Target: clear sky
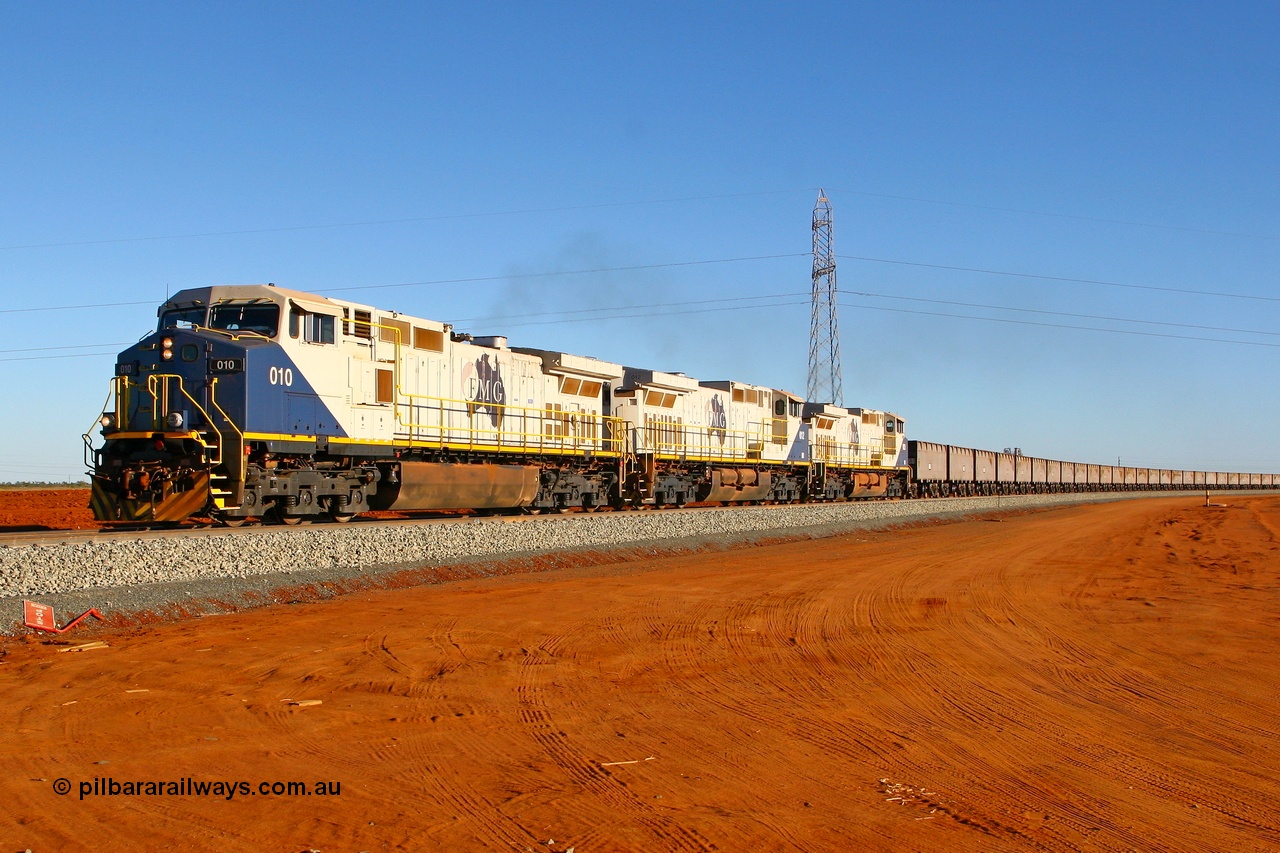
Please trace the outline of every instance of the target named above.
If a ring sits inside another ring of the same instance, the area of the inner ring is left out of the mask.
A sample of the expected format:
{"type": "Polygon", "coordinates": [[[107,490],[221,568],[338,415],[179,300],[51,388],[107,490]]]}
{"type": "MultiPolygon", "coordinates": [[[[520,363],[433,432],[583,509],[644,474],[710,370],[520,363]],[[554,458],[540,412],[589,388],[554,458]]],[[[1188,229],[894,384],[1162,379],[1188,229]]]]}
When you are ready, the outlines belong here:
{"type": "Polygon", "coordinates": [[[183,287],[268,281],[455,323],[464,330],[707,379],[733,378],[804,392],[807,362],[812,204],[825,186],[834,208],[846,405],[891,409],[906,418],[909,436],[1072,460],[1208,470],[1280,471],[1276,369],[1280,359],[1280,132],[1280,8],[1273,3],[382,3],[10,3],[0,5],[0,438],[0,481],[77,479],[84,471],[80,436],[100,413],[116,352],[150,329],[163,297],[183,287]]]}

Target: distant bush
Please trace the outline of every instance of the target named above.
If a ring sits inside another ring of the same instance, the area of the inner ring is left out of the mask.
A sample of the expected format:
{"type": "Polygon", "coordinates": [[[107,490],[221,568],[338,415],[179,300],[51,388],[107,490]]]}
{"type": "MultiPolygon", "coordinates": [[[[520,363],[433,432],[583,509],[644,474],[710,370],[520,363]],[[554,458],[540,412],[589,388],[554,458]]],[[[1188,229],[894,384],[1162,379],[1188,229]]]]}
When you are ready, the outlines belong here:
{"type": "Polygon", "coordinates": [[[64,481],[58,482],[36,481],[4,482],[0,484],[0,489],[7,490],[23,490],[28,489],[32,490],[58,488],[88,488],[91,484],[87,481],[64,481]]]}

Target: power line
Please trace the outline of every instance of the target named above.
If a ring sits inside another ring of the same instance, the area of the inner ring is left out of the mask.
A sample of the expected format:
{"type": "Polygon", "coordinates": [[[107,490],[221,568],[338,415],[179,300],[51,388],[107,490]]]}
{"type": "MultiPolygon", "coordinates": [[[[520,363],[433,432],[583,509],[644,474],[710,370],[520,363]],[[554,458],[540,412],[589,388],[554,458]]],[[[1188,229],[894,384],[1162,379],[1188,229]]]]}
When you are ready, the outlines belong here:
{"type": "Polygon", "coordinates": [[[858,305],[863,309],[887,312],[970,320],[1007,324],[1099,332],[1146,337],[1221,343],[1272,348],[1280,348],[1280,343],[1272,343],[1168,334],[1065,324],[1060,324],[1005,318],[975,317],[975,316],[868,305],[858,305]]]}
{"type": "MultiPolygon", "coordinates": [[[[0,463],[0,471],[11,471],[27,473],[38,473],[52,471],[58,471],[68,467],[68,464],[51,463],[46,465],[12,464],[4,463],[0,463]]],[[[75,467],[83,467],[83,463],[81,465],[75,467]]]]}
{"type": "Polygon", "coordinates": [[[1280,336],[1280,332],[1171,322],[1054,311],[1042,309],[1030,309],[1017,307],[934,299],[848,290],[839,291],[851,295],[963,307],[1088,319],[1116,322],[1182,328],[1271,336],[1280,336]]]}
{"type": "MultiPolygon", "coordinates": [[[[670,262],[638,265],[526,273],[514,273],[481,277],[427,280],[386,284],[351,286],[338,288],[316,289],[314,293],[333,293],[450,284],[477,283],[515,279],[547,277],[669,268],[803,257],[807,257],[809,253],[787,253],[781,254],[670,262]]],[[[0,314],[124,307],[156,304],[146,301],[0,309],[0,314]]]]}
{"type": "MultiPolygon", "coordinates": [[[[501,322],[506,328],[530,326],[604,321],[794,306],[809,303],[796,300],[806,294],[793,292],[752,296],[629,305],[468,318],[456,321],[453,325],[501,322]],[[535,320],[523,319],[530,317],[559,317],[559,319],[535,320]],[[750,302],[758,304],[722,305],[734,302],[750,302]],[[682,310],[650,310],[673,308],[682,310]],[[606,312],[637,312],[622,314],[606,312]],[[566,316],[588,314],[596,316],[566,316]]],[[[946,318],[1148,337],[1280,348],[1280,344],[1109,328],[1002,318],[979,317],[955,313],[920,311],[862,304],[857,307],[873,310],[946,318]]],[[[839,293],[864,298],[896,299],[924,303],[1116,322],[1276,336],[1280,333],[1258,330],[1240,329],[1044,310],[903,296],[841,289],[839,293]]],[[[103,356],[111,352],[0,358],[0,362],[58,359],[103,356]]],[[[35,348],[26,350],[0,350],[0,352],[25,352],[129,345],[105,343],[72,347],[35,348]]]]}
{"type": "MultiPolygon", "coordinates": [[[[809,187],[795,189],[611,202],[426,216],[270,227],[127,237],[0,246],[0,251],[85,246],[295,232],[318,230],[460,220],[477,218],[570,212],[588,210],[729,199],[789,194],[818,189],[809,187]]],[[[1062,213],[1058,212],[998,206],[951,200],[852,190],[836,190],[832,192],[860,196],[1072,220],[1213,235],[1242,237],[1251,239],[1276,240],[1277,236],[1260,234],[1062,213]]]]}
{"type": "Polygon", "coordinates": [[[6,349],[0,350],[1,353],[37,352],[59,350],[85,349],[109,347],[129,346],[132,342],[124,342],[122,343],[109,343],[81,345],[50,347],[41,347],[10,349],[6,349]]]}
{"type": "Polygon", "coordinates": [[[601,317],[579,318],[556,320],[518,322],[507,324],[511,326],[552,325],[567,323],[571,323],[654,317],[717,312],[782,307],[808,304],[807,300],[750,305],[728,306],[713,308],[689,309],[670,311],[656,311],[633,314],[613,315],[601,317]]]}
{"type": "MultiPolygon", "coordinates": [[[[801,293],[773,293],[773,295],[729,298],[725,300],[700,300],[685,302],[661,302],[657,304],[616,306],[605,309],[585,309],[573,311],[548,311],[521,316],[550,316],[560,314],[594,314],[599,315],[547,320],[524,320],[503,316],[462,320],[457,323],[490,323],[501,320],[506,328],[613,320],[622,320],[691,314],[706,314],[728,311],[809,305],[806,301],[763,302],[757,305],[735,305],[671,311],[650,311],[688,305],[705,305],[715,302],[755,300],[784,300],[805,295],[801,293]],[[640,311],[634,314],[602,314],[606,311],[640,311]]],[[[1140,337],[1163,338],[1211,343],[1233,343],[1240,346],[1280,347],[1280,343],[1276,343],[1149,332],[1139,332],[1133,329],[1115,329],[1069,324],[947,313],[943,311],[922,311],[874,305],[857,305],[868,310],[962,320],[975,320],[1013,325],[1030,325],[1034,327],[1077,330],[1081,332],[1102,332],[1140,337]]],[[[1118,323],[1140,323],[1182,328],[1201,328],[1209,330],[1236,330],[1244,334],[1277,334],[1247,329],[1224,329],[1187,324],[1080,314],[1005,306],[972,304],[914,297],[901,297],[855,291],[839,291],[848,296],[892,298],[1001,311],[1020,311],[1024,313],[1106,320],[1118,323]]],[[[111,352],[83,352],[64,355],[21,356],[0,361],[35,361],[111,355],[111,352]]],[[[89,346],[121,346],[104,343],[89,346]]]]}
{"type": "Polygon", "coordinates": [[[144,305],[154,305],[154,302],[140,301],[133,302],[101,303],[95,304],[17,308],[0,309],[0,314],[74,310],[121,307],[128,307],[144,305]]]}
{"type": "Polygon", "coordinates": [[[752,261],[780,259],[798,257],[807,257],[809,253],[787,253],[768,255],[672,262],[614,267],[609,267],[527,273],[515,273],[491,276],[430,280],[378,285],[365,285],[315,290],[318,294],[445,284],[457,284],[476,283],[516,279],[553,277],[563,275],[576,275],[609,272],[631,271],[752,261]]]}
{"type": "Polygon", "coordinates": [[[926,269],[944,269],[959,273],[985,273],[989,275],[1008,275],[1013,278],[1036,278],[1052,282],[1067,282],[1073,284],[1099,284],[1103,287],[1123,287],[1143,291],[1159,291],[1167,293],[1186,293],[1193,296],[1218,296],[1232,300],[1256,300],[1262,302],[1280,302],[1280,296],[1254,296],[1250,293],[1226,293],[1219,291],[1195,291],[1173,287],[1158,287],[1153,284],[1126,284],[1122,282],[1111,282],[1090,278],[1069,278],[1064,275],[1044,275],[1037,273],[1012,273],[999,269],[983,269],[976,266],[949,266],[945,264],[926,264],[921,261],[896,260],[891,257],[861,257],[857,255],[839,255],[846,260],[859,260],[874,264],[895,264],[901,266],[922,266],[926,269]]]}
{"type": "Polygon", "coordinates": [[[1012,208],[947,200],[850,190],[833,190],[835,192],[861,196],[976,209],[1099,223],[1223,236],[1230,236],[1264,240],[1277,240],[1277,236],[1213,229],[1098,217],[1028,209],[1012,208]]]}
{"type": "MultiPolygon", "coordinates": [[[[0,362],[12,362],[38,360],[47,360],[91,357],[114,356],[116,353],[112,351],[107,351],[96,353],[84,353],[57,355],[27,356],[7,358],[0,358],[0,362]]],[[[114,345],[104,344],[101,346],[112,346],[114,345]]]]}
{"type": "MultiPolygon", "coordinates": [[[[805,294],[794,292],[752,296],[719,298],[715,299],[656,303],[633,305],[537,312],[523,312],[518,315],[501,315],[459,319],[453,323],[455,328],[463,324],[515,320],[527,317],[540,317],[575,314],[597,313],[611,311],[695,305],[756,300],[794,298],[805,294]]],[[[583,318],[588,320],[597,318],[583,318]]]]}
{"type": "MultiPolygon", "coordinates": [[[[453,322],[455,328],[463,323],[502,322],[505,327],[512,327],[600,321],[748,309],[782,307],[806,303],[792,301],[778,302],[760,302],[766,300],[792,299],[804,295],[800,293],[782,293],[755,296],[618,306],[599,308],[469,318],[453,322]],[[531,321],[520,318],[574,314],[599,314],[618,311],[643,311],[639,313],[604,316],[576,317],[554,320],[531,321]],[[723,306],[711,308],[693,308],[671,311],[648,311],[644,309],[710,305],[725,302],[759,302],[761,304],[723,306]]],[[[0,362],[58,359],[111,355],[111,352],[56,355],[27,356],[8,358],[0,358],[0,362]]],[[[116,344],[105,343],[73,347],[61,347],[3,350],[0,353],[100,347],[126,346],[130,343],[116,344]]]]}
{"type": "Polygon", "coordinates": [[[1205,291],[1087,279],[980,268],[973,268],[894,259],[839,255],[841,259],[954,271],[978,273],[1072,283],[1078,283],[1112,287],[1208,296],[1227,298],[1273,302],[1280,302],[1280,297],[1273,297],[1213,291],[1205,291]]]}
{"type": "MultiPolygon", "coordinates": [[[[811,255],[807,252],[746,256],[623,266],[508,274],[474,277],[424,280],[386,284],[360,285],[336,288],[316,289],[315,293],[335,293],[452,284],[462,284],[600,273],[620,272],[806,257],[811,255]]],[[[836,255],[840,259],[895,265],[1081,284],[1269,302],[1280,302],[1280,298],[1248,294],[1175,288],[993,269],[957,266],[905,260],[860,256],[836,255]]],[[[0,314],[126,307],[156,304],[149,301],[124,302],[0,309],[0,314]]]]}
{"type": "Polygon", "coordinates": [[[233,236],[386,225],[458,220],[477,218],[567,212],[586,210],[763,196],[768,195],[790,194],[799,190],[776,190],[743,193],[599,203],[542,208],[534,208],[390,219],[232,230],[208,232],[88,240],[19,245],[0,246],[0,250],[12,250],[67,247],[233,236]]]}

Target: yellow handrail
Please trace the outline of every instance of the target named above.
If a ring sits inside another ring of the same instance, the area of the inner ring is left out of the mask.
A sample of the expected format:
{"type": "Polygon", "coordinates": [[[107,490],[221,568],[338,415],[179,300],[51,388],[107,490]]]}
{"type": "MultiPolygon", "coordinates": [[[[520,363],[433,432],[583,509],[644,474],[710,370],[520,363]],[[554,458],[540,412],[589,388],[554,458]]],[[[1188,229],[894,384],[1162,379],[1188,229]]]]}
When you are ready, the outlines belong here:
{"type": "MultiPolygon", "coordinates": [[[[95,460],[91,458],[95,452],[93,447],[91,434],[95,425],[100,425],[102,414],[99,414],[97,418],[87,431],[81,436],[85,446],[84,463],[91,468],[96,467],[95,460]]],[[[107,407],[114,397],[118,397],[118,389],[119,377],[113,377],[101,411],[104,415],[107,411],[107,407]]],[[[118,424],[119,420],[118,409],[116,415],[118,424]]]]}
{"type": "Polygon", "coordinates": [[[703,424],[688,424],[652,419],[636,426],[638,452],[652,453],[659,458],[706,460],[728,459],[732,460],[757,461],[762,457],[765,447],[774,441],[774,418],[767,418],[750,424],[754,429],[733,429],[713,427],[703,424]]]}
{"type": "Polygon", "coordinates": [[[875,438],[856,444],[826,440],[819,437],[812,442],[812,456],[814,462],[822,462],[835,467],[853,467],[857,466],[878,467],[895,467],[882,464],[885,453],[883,439],[875,438]]]}
{"type": "MultiPolygon", "coordinates": [[[[182,376],[177,374],[150,374],[148,378],[148,391],[151,395],[153,400],[153,424],[156,424],[156,417],[159,409],[168,407],[160,407],[156,388],[159,379],[175,380],[179,390],[203,416],[205,422],[213,426],[212,418],[205,409],[187,390],[182,376]]],[[[222,463],[222,444],[218,443],[218,459],[210,460],[211,464],[217,465],[222,463]]],[[[228,422],[239,432],[239,428],[227,418],[228,422]]]]}
{"type": "MultiPolygon", "coordinates": [[[[210,403],[224,419],[235,431],[243,444],[244,438],[244,434],[240,427],[234,422],[221,406],[216,399],[216,387],[220,377],[213,377],[210,383],[210,403]]],[[[219,447],[219,458],[218,463],[220,464],[222,460],[221,444],[219,447]]],[[[212,422],[206,414],[206,419],[212,427],[212,422]]]]}
{"type": "MultiPolygon", "coordinates": [[[[393,373],[392,382],[393,391],[391,404],[393,409],[393,417],[398,424],[400,420],[399,409],[399,396],[408,396],[407,392],[403,390],[400,383],[402,374],[400,367],[401,351],[401,338],[402,330],[397,326],[374,322],[371,314],[368,325],[372,328],[376,328],[380,330],[390,329],[394,332],[392,368],[393,373]]],[[[372,356],[376,351],[377,341],[382,339],[378,336],[369,338],[372,344],[370,352],[372,356]]]]}
{"type": "Polygon", "coordinates": [[[510,445],[514,448],[547,450],[586,449],[614,453],[622,452],[623,438],[622,419],[587,411],[557,410],[514,404],[481,403],[471,400],[401,392],[411,401],[406,405],[411,419],[416,409],[434,412],[437,423],[405,420],[397,416],[396,425],[405,431],[409,446],[443,446],[453,443],[454,436],[463,438],[469,448],[510,445]],[[499,414],[499,426],[477,426],[474,422],[479,407],[488,410],[481,417],[491,417],[494,410],[499,414]],[[520,429],[504,429],[501,425],[504,420],[520,419],[520,429]],[[449,422],[448,415],[463,415],[467,423],[449,422]]]}

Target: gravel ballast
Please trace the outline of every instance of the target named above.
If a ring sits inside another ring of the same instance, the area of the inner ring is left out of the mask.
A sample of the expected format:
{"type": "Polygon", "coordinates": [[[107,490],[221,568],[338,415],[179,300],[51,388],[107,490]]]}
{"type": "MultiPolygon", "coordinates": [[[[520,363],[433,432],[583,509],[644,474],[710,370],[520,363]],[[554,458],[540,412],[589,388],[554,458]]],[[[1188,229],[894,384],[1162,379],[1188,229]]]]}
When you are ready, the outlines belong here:
{"type": "Polygon", "coordinates": [[[890,524],[920,518],[1149,496],[1198,495],[1194,492],[1035,495],[910,501],[891,501],[590,514],[562,517],[320,525],[185,535],[108,537],[100,541],[0,546],[0,599],[219,578],[242,579],[263,575],[296,575],[315,572],[354,575],[416,566],[456,564],[539,553],[610,549],[648,543],[671,545],[714,537],[748,537],[784,533],[830,536],[850,527],[890,524]]]}

